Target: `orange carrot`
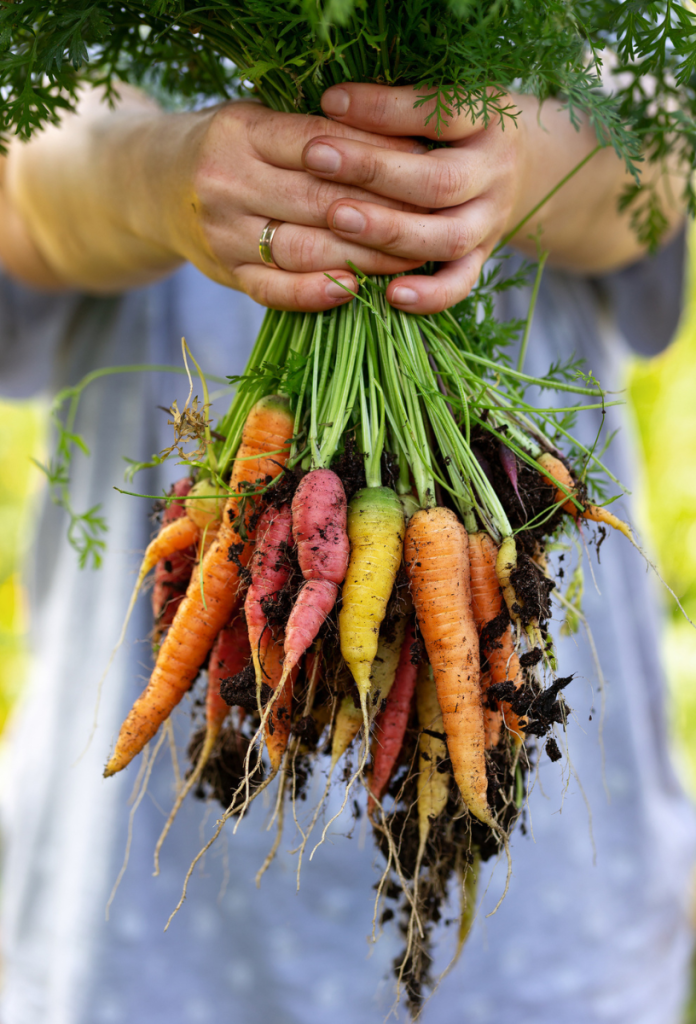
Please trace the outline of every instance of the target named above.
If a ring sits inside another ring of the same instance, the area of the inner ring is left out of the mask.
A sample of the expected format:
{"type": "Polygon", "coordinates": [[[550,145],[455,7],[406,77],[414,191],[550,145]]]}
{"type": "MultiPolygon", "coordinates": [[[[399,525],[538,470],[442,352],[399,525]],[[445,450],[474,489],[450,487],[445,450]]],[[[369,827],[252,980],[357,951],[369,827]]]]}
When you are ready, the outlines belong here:
{"type": "Polygon", "coordinates": [[[579,517],[607,525],[618,530],[633,543],[635,543],[630,527],[607,509],[596,505],[579,503],[583,506],[582,511],[567,494],[579,501],[577,494],[577,486],[568,470],[562,461],[549,453],[543,453],[537,460],[542,467],[543,476],[552,486],[556,487],[555,501],[560,504],[563,510],[575,518],[579,517]]]}
{"type": "MultiPolygon", "coordinates": [[[[300,667],[297,663],[290,672],[282,680],[282,690],[279,697],[274,702],[265,727],[266,744],[272,771],[277,772],[288,744],[291,728],[293,688],[300,667]]],[[[278,639],[272,640],[265,645],[261,659],[261,667],[264,681],[275,691],[281,683],[283,675],[283,634],[278,639]]]]}
{"type": "Polygon", "coordinates": [[[200,529],[184,514],[163,526],[159,533],[148,545],[139,570],[138,580],[141,581],[160,560],[168,557],[197,543],[200,536],[200,529]]]}
{"type": "Polygon", "coordinates": [[[452,511],[442,507],[417,511],[408,523],[405,542],[405,561],[419,625],[433,670],[455,779],[467,808],[482,821],[496,828],[488,803],[484,733],[484,721],[480,685],[479,642],[471,605],[468,535],[452,511]]]}
{"type": "Polygon", "coordinates": [[[163,843],[185,798],[199,780],[212,752],[230,708],[220,695],[220,684],[223,679],[241,672],[250,659],[250,651],[246,627],[243,617],[239,614],[234,622],[220,631],[211,651],[208,669],[208,684],[206,698],[206,731],[204,741],[195,766],[178,795],[156,845],[154,857],[155,875],[159,875],[159,855],[163,843]]]}
{"type": "MultiPolygon", "coordinates": [[[[490,670],[482,674],[482,693],[490,685],[512,680],[517,688],[523,681],[519,660],[514,648],[511,626],[508,622],[501,634],[486,640],[485,628],[504,611],[505,606],[496,571],[496,563],[498,550],[492,538],[485,532],[469,534],[469,549],[472,609],[479,635],[483,634],[483,648],[490,670]]],[[[501,720],[504,716],[505,725],[520,739],[522,735],[517,718],[507,705],[501,705],[501,712],[496,712],[484,707],[484,717],[487,750],[497,745],[500,734],[501,720]]]]}
{"type": "Polygon", "coordinates": [[[103,774],[108,777],[123,769],[153,736],[192,684],[219,631],[229,620],[239,600],[239,566],[246,566],[252,553],[254,492],[258,492],[281,472],[288,458],[293,422],[287,399],[273,395],[256,403],[248,416],[230,480],[230,493],[217,537],[193,575],[185,597],[159,651],[155,667],[147,687],[135,703],[121,729],[114,752],[103,774]]]}
{"type": "Polygon", "coordinates": [[[412,647],[414,640],[414,631],[413,622],[408,623],[394,681],[388,694],[386,706],[376,717],[373,732],[373,763],[369,779],[368,815],[372,816],[376,800],[380,800],[393,772],[402,747],[412,704],[418,675],[418,664],[412,661],[412,647]]]}

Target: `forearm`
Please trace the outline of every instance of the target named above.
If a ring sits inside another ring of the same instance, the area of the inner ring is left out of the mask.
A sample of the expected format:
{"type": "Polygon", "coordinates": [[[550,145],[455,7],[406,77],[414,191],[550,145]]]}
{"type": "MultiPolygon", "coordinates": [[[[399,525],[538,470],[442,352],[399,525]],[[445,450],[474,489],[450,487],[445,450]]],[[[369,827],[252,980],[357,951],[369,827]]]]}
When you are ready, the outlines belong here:
{"type": "MultiPolygon", "coordinates": [[[[50,127],[27,143],[13,143],[6,163],[4,183],[4,202],[16,226],[11,235],[5,231],[6,267],[17,275],[35,285],[74,287],[93,292],[106,293],[144,285],[172,271],[183,259],[177,227],[186,198],[182,184],[187,178],[181,155],[185,136],[194,134],[198,115],[174,117],[163,114],[150,100],[133,90],[125,90],[118,110],[110,111],[93,93],[84,100],[79,113],[65,118],[60,127],[50,127]],[[26,253],[21,267],[18,258],[20,248],[26,253]]],[[[4,253],[0,237],[0,257],[4,253]]]]}
{"type": "MultiPolygon", "coordinates": [[[[633,180],[610,146],[598,152],[529,220],[512,240],[512,244],[530,255],[537,255],[537,244],[550,253],[550,263],[581,273],[605,272],[639,259],[646,249],[632,229],[630,211],[619,212],[618,201],[623,191],[633,180]]],[[[511,231],[554,187],[597,147],[597,137],[587,121],[578,130],[572,125],[567,111],[555,100],[546,101],[540,111],[537,101],[531,97],[519,96],[514,98],[522,110],[518,130],[524,134],[521,165],[522,186],[507,225],[511,231]]],[[[644,180],[654,182],[668,221],[667,238],[684,219],[683,189],[685,172],[674,159],[667,167],[642,164],[644,180]]]]}

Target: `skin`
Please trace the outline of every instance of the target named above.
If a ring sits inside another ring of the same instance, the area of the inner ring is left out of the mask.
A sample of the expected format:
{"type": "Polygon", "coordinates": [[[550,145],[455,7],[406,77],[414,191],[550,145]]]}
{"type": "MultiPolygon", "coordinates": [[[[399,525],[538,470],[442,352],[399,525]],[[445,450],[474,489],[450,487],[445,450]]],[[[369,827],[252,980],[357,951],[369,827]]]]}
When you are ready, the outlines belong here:
{"type": "MultiPolygon", "coordinates": [[[[166,114],[136,91],[124,88],[118,110],[108,110],[95,92],[85,97],[79,112],[26,143],[15,143],[0,167],[0,260],[14,277],[41,288],[76,288],[95,293],[111,293],[157,280],[188,259],[216,282],[244,291],[262,304],[288,309],[325,310],[350,299],[346,292],[325,277],[327,271],[355,290],[355,276],[345,268],[348,259],[370,273],[394,274],[433,259],[441,265],[434,277],[416,275],[390,284],[387,295],[394,306],[413,312],[437,312],[466,296],[493,247],[597,145],[593,129],[585,122],[577,132],[555,99],[540,106],[531,98],[512,94],[510,103],[520,111],[516,126],[483,125],[455,115],[440,138],[447,146],[430,151],[412,137],[433,134],[424,124],[427,106],[414,111],[414,89],[351,84],[330,88],[321,100],[327,119],[272,112],[251,102],[232,103],[194,113],[166,114]],[[273,254],[279,269],[263,265],[257,249],[261,229],[270,218],[283,221],[274,238],[273,254]]],[[[538,238],[554,264],[581,273],[608,271],[632,262],[644,252],[616,204],[628,180],[622,164],[611,150],[602,150],[535,215],[512,242],[525,252],[536,254],[538,238]]],[[[661,166],[659,182],[672,232],[682,221],[680,168],[661,166]]]]}

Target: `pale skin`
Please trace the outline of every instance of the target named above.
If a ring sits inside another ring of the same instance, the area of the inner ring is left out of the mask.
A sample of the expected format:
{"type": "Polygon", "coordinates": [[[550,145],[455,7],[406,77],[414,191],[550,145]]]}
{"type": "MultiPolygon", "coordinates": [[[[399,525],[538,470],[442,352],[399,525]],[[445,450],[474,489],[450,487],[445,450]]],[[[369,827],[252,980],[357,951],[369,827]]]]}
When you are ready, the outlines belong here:
{"type": "MultiPolygon", "coordinates": [[[[137,91],[123,88],[120,107],[112,112],[93,93],[82,102],[79,112],[26,143],[13,142],[8,157],[0,161],[0,261],[11,275],[32,286],[107,294],[151,283],[189,260],[212,279],[277,309],[327,310],[350,299],[349,293],[326,277],[327,273],[353,291],[359,286],[346,261],[368,273],[389,275],[419,268],[427,260],[440,264],[434,276],[416,274],[392,281],[386,294],[392,305],[410,312],[439,312],[468,295],[491,251],[598,143],[588,123],[575,130],[557,100],[543,104],[516,94],[509,99],[520,112],[516,126],[495,121],[487,127],[455,115],[440,137],[448,146],[429,151],[413,137],[435,138],[434,129],[423,127],[428,107],[415,109],[413,89],[351,84],[328,89],[321,102],[328,119],[272,112],[252,102],[232,103],[190,114],[166,114],[137,91]],[[282,221],[273,241],[274,268],[263,265],[257,248],[260,232],[270,218],[282,221]]],[[[598,152],[512,239],[512,244],[534,256],[539,243],[555,265],[580,273],[602,273],[632,262],[644,252],[616,202],[629,178],[612,149],[598,152]]],[[[658,182],[672,233],[683,220],[679,169],[661,169],[658,182]]]]}

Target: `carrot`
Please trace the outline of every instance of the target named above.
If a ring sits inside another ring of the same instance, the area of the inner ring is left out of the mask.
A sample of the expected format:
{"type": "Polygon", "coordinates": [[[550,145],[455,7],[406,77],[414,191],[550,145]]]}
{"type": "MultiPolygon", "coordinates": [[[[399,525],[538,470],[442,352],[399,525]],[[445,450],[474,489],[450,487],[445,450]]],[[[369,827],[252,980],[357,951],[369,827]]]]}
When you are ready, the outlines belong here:
{"type": "Polygon", "coordinates": [[[579,501],[576,492],[577,486],[568,470],[561,460],[549,453],[544,453],[538,457],[537,461],[542,468],[542,475],[551,485],[556,487],[555,501],[560,504],[563,510],[576,518],[583,518],[606,525],[618,530],[631,542],[635,543],[630,527],[607,509],[593,504],[586,504],[579,502],[583,507],[579,509],[574,501],[579,501]]]}
{"type": "Polygon", "coordinates": [[[279,593],[290,578],[291,568],[286,556],[286,551],[292,540],[291,507],[287,504],[278,509],[269,506],[259,519],[256,545],[250,563],[251,580],[245,600],[245,612],[259,695],[263,677],[261,662],[263,640],[267,644],[274,641],[268,633],[269,628],[263,602],[279,593]]]}
{"type": "Polygon", "coordinates": [[[411,519],[406,530],[405,561],[419,625],[433,669],[454,776],[465,803],[473,815],[497,829],[487,799],[483,709],[480,688],[479,642],[471,605],[467,532],[452,511],[442,507],[420,510],[411,519]]]}
{"type": "Polygon", "coordinates": [[[475,915],[478,880],[480,865],[480,856],[476,850],[473,857],[473,862],[461,861],[458,867],[460,902],[460,913],[458,929],[457,948],[453,959],[453,963],[457,962],[473,925],[475,915]]]}
{"type": "Polygon", "coordinates": [[[208,669],[208,683],[206,697],[206,731],[204,741],[196,765],[177,797],[173,807],[156,845],[154,858],[155,864],[155,875],[159,875],[159,856],[162,845],[185,798],[199,780],[212,752],[230,708],[220,695],[220,684],[223,679],[241,672],[249,661],[250,651],[246,627],[243,617],[239,614],[230,625],[223,628],[217,636],[211,652],[208,669]]]}
{"type": "Polygon", "coordinates": [[[148,545],[139,570],[136,587],[140,586],[145,577],[159,561],[170,557],[175,553],[197,544],[200,536],[200,530],[188,516],[184,514],[163,526],[159,533],[148,545]]]}
{"type": "MultiPolygon", "coordinates": [[[[174,552],[166,557],[160,558],[155,567],[152,601],[154,623],[153,636],[153,644],[158,645],[164,631],[172,622],[177,608],[184,596],[196,558],[196,547],[192,545],[186,549],[174,552]]],[[[175,520],[187,516],[184,502],[173,501],[167,504],[162,517],[162,529],[175,520]]],[[[191,491],[192,483],[190,477],[184,477],[173,485],[171,494],[184,497],[191,491]]]]}
{"type": "Polygon", "coordinates": [[[419,845],[421,852],[426,843],[432,821],[439,817],[447,803],[449,792],[449,772],[439,770],[447,757],[447,747],[444,740],[444,726],[431,665],[422,664],[419,671],[416,688],[416,700],[420,730],[419,741],[419,772],[417,780],[417,801],[419,825],[419,845]]]}
{"type": "Polygon", "coordinates": [[[362,710],[356,705],[352,695],[348,694],[342,700],[337,713],[332,739],[331,760],[331,772],[339,760],[348,748],[359,731],[363,721],[362,710]]]}
{"type": "MultiPolygon", "coordinates": [[[[176,519],[186,515],[186,505],[185,501],[171,500],[167,502],[162,514],[161,525],[163,526],[176,519]]],[[[191,491],[194,485],[191,477],[182,477],[172,485],[167,497],[186,498],[191,491]]]]}
{"type": "Polygon", "coordinates": [[[346,498],[344,488],[338,476],[329,469],[319,469],[308,473],[301,481],[292,500],[292,523],[299,564],[305,580],[288,619],[285,635],[285,660],[282,679],[287,677],[316,636],[335,603],[339,586],[345,577],[349,554],[349,542],[346,530],[346,498]]]}
{"type": "Polygon", "coordinates": [[[500,587],[512,621],[519,627],[521,609],[513,586],[510,579],[512,572],[517,568],[517,550],[515,541],[513,537],[509,536],[504,538],[498,550],[496,561],[496,573],[500,587]]]}
{"type": "Polygon", "coordinates": [[[356,493],[349,506],[347,524],[350,543],[350,558],[342,590],[342,605],[339,617],[339,631],[341,652],[358,686],[364,718],[367,723],[366,699],[370,689],[370,677],[372,665],[378,650],[379,631],[402,557],[404,533],[404,515],[402,506],[395,492],[388,487],[367,487],[356,493]]]}
{"type": "Polygon", "coordinates": [[[412,648],[415,634],[412,620],[407,626],[393,685],[390,690],[385,709],[376,716],[373,732],[373,762],[368,783],[369,794],[368,801],[368,815],[373,815],[376,800],[380,800],[393,772],[402,747],[408,721],[418,674],[418,665],[412,662],[412,648]]]}
{"type": "Polygon", "coordinates": [[[209,478],[204,478],[195,484],[186,500],[186,512],[190,519],[202,530],[213,525],[217,526],[221,521],[227,499],[226,493],[222,488],[209,478]]]}
{"type": "Polygon", "coordinates": [[[369,689],[373,706],[378,709],[380,704],[388,695],[394,682],[401,651],[404,643],[407,624],[409,616],[403,615],[396,619],[388,635],[379,637],[377,653],[372,664],[369,689]]]}
{"type": "Polygon", "coordinates": [[[143,558],[129,603],[117,647],[119,647],[125,638],[126,630],[137,599],[145,579],[149,572],[162,561],[170,559],[180,552],[185,552],[198,543],[200,536],[200,532],[198,528],[185,514],[166,523],[147,547],[143,558]]]}
{"type": "Polygon", "coordinates": [[[253,536],[253,492],[268,483],[281,472],[288,458],[293,422],[287,399],[272,395],[257,402],[248,416],[230,480],[230,493],[218,535],[199,567],[193,574],[185,597],[158,653],[156,664],[147,688],[136,701],[121,729],[114,752],[103,774],[108,777],[123,769],[152,737],[192,684],[218,632],[228,622],[239,599],[239,565],[245,566],[249,561],[253,536]]]}
{"type": "MultiPolygon", "coordinates": [[[[403,616],[396,620],[389,638],[380,637],[376,656],[372,665],[369,687],[373,707],[378,709],[381,702],[387,698],[394,682],[400,655],[404,642],[408,616],[403,616]]],[[[356,706],[352,696],[348,695],[342,701],[337,714],[332,741],[332,768],[335,765],[356,736],[364,722],[362,708],[356,706]]]]}
{"type": "MultiPolygon", "coordinates": [[[[469,534],[469,546],[472,610],[479,635],[483,634],[484,644],[483,652],[488,660],[489,671],[482,674],[481,686],[484,694],[488,686],[512,680],[516,688],[522,685],[523,679],[518,657],[515,653],[511,627],[508,623],[503,632],[486,642],[485,628],[503,612],[504,602],[496,571],[498,549],[492,539],[485,531],[469,534]]],[[[490,749],[498,744],[502,717],[517,739],[521,738],[522,734],[517,718],[507,705],[501,705],[501,713],[484,708],[484,722],[486,734],[486,748],[490,749]]]]}
{"type": "MultiPolygon", "coordinates": [[[[517,549],[514,537],[508,536],[503,539],[496,558],[496,574],[511,618],[518,629],[522,629],[521,615],[523,608],[523,602],[517,595],[511,579],[512,574],[517,567],[517,549]]],[[[531,617],[524,628],[532,647],[536,647],[545,652],[549,660],[554,657],[551,647],[545,643],[536,617],[531,617]]]]}
{"type": "MultiPolygon", "coordinates": [[[[495,711],[484,704],[483,710],[484,720],[484,741],[485,749],[490,750],[496,747],[500,740],[503,717],[502,710],[495,711]]],[[[492,676],[490,670],[481,670],[480,684],[482,697],[485,703],[487,689],[493,684],[492,676]]],[[[508,716],[512,713],[508,711],[508,716]]]]}
{"type": "Polygon", "coordinates": [[[294,665],[289,673],[284,673],[283,658],[283,635],[277,639],[269,641],[265,646],[260,662],[264,680],[276,691],[280,685],[283,692],[275,699],[265,726],[265,740],[272,771],[275,775],[280,767],[288,742],[291,729],[293,688],[299,671],[299,664],[294,665]]]}

